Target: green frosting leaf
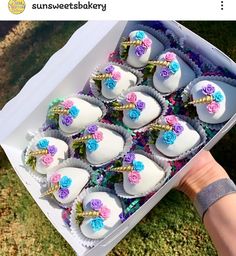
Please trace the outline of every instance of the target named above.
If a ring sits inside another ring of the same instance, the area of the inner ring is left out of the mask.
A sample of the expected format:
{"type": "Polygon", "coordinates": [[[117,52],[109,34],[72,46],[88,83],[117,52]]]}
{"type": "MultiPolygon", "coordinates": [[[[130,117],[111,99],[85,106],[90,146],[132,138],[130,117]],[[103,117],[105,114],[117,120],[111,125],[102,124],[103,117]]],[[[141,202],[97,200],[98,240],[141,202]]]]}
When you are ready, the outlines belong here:
{"type": "Polygon", "coordinates": [[[86,154],[86,144],[82,142],[80,142],[74,141],[72,145],[73,150],[74,148],[75,154],[75,155],[80,157],[85,158],[86,154]]]}
{"type": "Polygon", "coordinates": [[[153,76],[155,72],[156,68],[156,66],[152,64],[147,64],[143,71],[144,75],[144,79],[148,78],[149,76],[153,76]]]}
{"type": "Polygon", "coordinates": [[[113,167],[117,168],[115,167],[121,167],[123,162],[121,161],[123,160],[119,159],[115,161],[113,165],[113,167]]]}
{"type": "Polygon", "coordinates": [[[83,221],[83,217],[79,216],[78,215],[78,214],[83,212],[83,210],[82,203],[78,202],[78,204],[76,206],[76,220],[78,223],[79,224],[83,221]]]}
{"type": "Polygon", "coordinates": [[[120,56],[122,60],[126,60],[128,57],[129,46],[127,47],[123,47],[121,52],[120,56]]]}
{"type": "Polygon", "coordinates": [[[59,114],[55,113],[52,113],[50,110],[48,113],[48,117],[47,115],[48,119],[55,120],[57,123],[59,119],[59,114]]]}
{"type": "Polygon", "coordinates": [[[161,131],[152,130],[154,131],[149,131],[149,137],[148,135],[149,140],[149,144],[155,144],[157,138],[160,132],[161,131]]]}
{"type": "Polygon", "coordinates": [[[193,119],[194,118],[197,116],[196,107],[193,105],[191,104],[187,106],[188,116],[193,119]]]}
{"type": "Polygon", "coordinates": [[[47,115],[48,119],[56,121],[57,125],[58,124],[59,116],[59,114],[55,113],[54,114],[51,110],[57,106],[62,102],[64,101],[64,98],[55,98],[49,105],[48,113],[47,115]]]}
{"type": "Polygon", "coordinates": [[[116,172],[118,173],[108,175],[107,178],[107,182],[111,183],[112,184],[117,183],[121,183],[123,180],[123,175],[124,174],[120,173],[116,172]]]}
{"type": "Polygon", "coordinates": [[[100,80],[93,79],[95,83],[98,88],[99,91],[101,91],[102,83],[102,81],[100,80]]]}
{"type": "Polygon", "coordinates": [[[34,156],[29,156],[26,162],[26,164],[32,168],[32,170],[36,171],[34,170],[36,170],[36,166],[37,158],[34,156]]]}
{"type": "MultiPolygon", "coordinates": [[[[121,48],[122,48],[120,55],[120,58],[124,60],[126,60],[127,59],[130,46],[123,46],[123,44],[121,48]]],[[[123,41],[129,41],[129,38],[123,38],[123,41]]]]}
{"type": "Polygon", "coordinates": [[[65,98],[56,98],[52,100],[52,101],[49,105],[49,109],[50,109],[58,105],[65,100],[63,99],[65,98]]]}

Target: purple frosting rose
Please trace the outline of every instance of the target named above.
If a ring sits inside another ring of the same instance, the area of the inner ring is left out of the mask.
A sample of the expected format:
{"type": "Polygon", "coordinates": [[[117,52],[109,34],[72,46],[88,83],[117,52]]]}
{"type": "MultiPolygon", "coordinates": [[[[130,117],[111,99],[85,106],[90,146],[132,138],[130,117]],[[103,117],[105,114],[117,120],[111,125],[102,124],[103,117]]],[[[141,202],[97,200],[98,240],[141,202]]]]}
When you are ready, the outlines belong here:
{"type": "Polygon", "coordinates": [[[63,199],[67,197],[69,194],[69,190],[66,188],[61,188],[58,190],[58,194],[59,198],[63,199]]]}
{"type": "Polygon", "coordinates": [[[115,68],[114,67],[113,65],[110,65],[105,68],[105,72],[109,74],[113,72],[115,68]]]}
{"type": "Polygon", "coordinates": [[[202,93],[206,95],[212,95],[215,91],[215,87],[210,84],[208,84],[202,88],[202,93]]]}
{"type": "Polygon", "coordinates": [[[124,162],[128,164],[132,164],[135,158],[135,154],[133,153],[127,153],[124,157],[124,162]]]}
{"type": "Polygon", "coordinates": [[[136,104],[136,107],[140,110],[142,111],[145,107],[145,102],[144,102],[140,100],[138,100],[136,104]]]}
{"type": "Polygon", "coordinates": [[[62,117],[62,124],[67,125],[65,126],[70,126],[72,124],[73,120],[72,116],[68,115],[66,115],[62,117]]]}
{"type": "Polygon", "coordinates": [[[170,76],[171,72],[168,68],[163,68],[160,73],[160,76],[164,78],[168,78],[170,76]]]}
{"type": "Polygon", "coordinates": [[[98,129],[97,125],[89,125],[86,130],[88,130],[86,131],[90,134],[94,134],[97,130],[98,129]]]}
{"type": "Polygon", "coordinates": [[[135,52],[136,56],[140,57],[141,56],[146,52],[146,48],[144,46],[140,45],[141,46],[137,46],[135,49],[135,52]]]}
{"type": "Polygon", "coordinates": [[[57,150],[57,149],[53,144],[52,146],[48,146],[47,150],[49,151],[47,152],[53,156],[56,154],[57,150]]]}
{"type": "Polygon", "coordinates": [[[101,200],[99,199],[92,199],[90,202],[90,206],[93,210],[98,211],[102,206],[103,205],[101,200]]]}
{"type": "Polygon", "coordinates": [[[176,135],[180,135],[183,131],[184,129],[182,125],[178,123],[175,123],[173,126],[173,130],[176,135]]]}

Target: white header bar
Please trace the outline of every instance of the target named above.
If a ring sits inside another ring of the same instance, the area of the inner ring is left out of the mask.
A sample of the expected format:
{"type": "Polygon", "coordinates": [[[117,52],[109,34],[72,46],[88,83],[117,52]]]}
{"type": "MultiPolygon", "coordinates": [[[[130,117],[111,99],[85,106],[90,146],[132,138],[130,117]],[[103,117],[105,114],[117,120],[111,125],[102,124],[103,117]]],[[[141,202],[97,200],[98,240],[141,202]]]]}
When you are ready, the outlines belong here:
{"type": "Polygon", "coordinates": [[[0,20],[96,20],[148,20],[166,20],[170,19],[181,20],[236,20],[236,0],[231,0],[164,0],[160,1],[156,0],[125,0],[80,0],[82,1],[74,0],[0,0],[0,20]]]}

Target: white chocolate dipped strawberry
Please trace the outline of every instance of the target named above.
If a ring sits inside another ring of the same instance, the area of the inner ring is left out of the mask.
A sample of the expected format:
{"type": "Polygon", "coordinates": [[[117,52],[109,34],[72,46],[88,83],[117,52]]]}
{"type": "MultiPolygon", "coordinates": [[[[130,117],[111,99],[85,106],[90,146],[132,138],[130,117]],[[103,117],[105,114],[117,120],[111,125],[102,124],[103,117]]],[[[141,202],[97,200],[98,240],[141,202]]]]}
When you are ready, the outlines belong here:
{"type": "Polygon", "coordinates": [[[156,66],[155,73],[154,71],[153,78],[153,84],[156,89],[161,93],[166,94],[174,92],[184,87],[196,77],[194,70],[184,61],[178,55],[173,52],[166,52],[162,54],[161,54],[158,59],[157,61],[150,61],[149,64],[152,65],[156,66]]]}
{"type": "Polygon", "coordinates": [[[51,137],[44,137],[35,142],[31,146],[27,151],[28,151],[28,155],[26,157],[26,165],[28,165],[31,169],[36,171],[41,174],[47,174],[51,169],[55,167],[60,163],[67,158],[68,154],[68,147],[67,143],[60,139],[51,137]]]}
{"type": "MultiPolygon", "coordinates": [[[[86,152],[86,158],[89,163],[93,165],[101,165],[106,163],[116,158],[123,152],[126,142],[123,134],[118,131],[114,130],[114,126],[101,124],[97,124],[89,125],[85,130],[81,137],[77,138],[73,143],[73,148],[75,148],[77,144],[84,143],[86,152]]],[[[119,127],[121,130],[127,133],[124,128],[119,127]]]]}
{"type": "Polygon", "coordinates": [[[82,190],[88,182],[90,177],[89,171],[81,168],[71,167],[65,167],[60,169],[59,169],[48,175],[49,185],[49,190],[44,193],[43,196],[46,196],[52,194],[57,201],[62,204],[67,204],[65,205],[72,203],[82,190]]]}
{"type": "Polygon", "coordinates": [[[138,80],[138,77],[124,67],[113,64],[109,64],[109,65],[105,67],[102,73],[94,76],[93,79],[96,82],[101,81],[101,93],[106,99],[111,100],[116,99],[122,92],[126,90],[130,87],[135,86],[138,80]]]}
{"type": "Polygon", "coordinates": [[[152,90],[154,89],[148,88],[144,88],[145,87],[144,86],[138,86],[136,91],[128,92],[125,96],[125,100],[123,101],[121,106],[118,106],[114,107],[114,110],[121,111],[123,111],[123,118],[122,120],[124,124],[128,127],[132,129],[138,129],[145,126],[155,119],[159,117],[161,114],[163,110],[163,106],[161,104],[165,103],[164,102],[160,103],[157,98],[152,95],[152,90]],[[142,89],[148,89],[146,90],[138,90],[142,87],[143,87],[142,89]]]}
{"type": "Polygon", "coordinates": [[[130,153],[126,154],[124,158],[122,167],[111,168],[110,171],[123,172],[123,186],[124,190],[127,194],[134,195],[138,195],[147,193],[152,191],[157,185],[165,176],[165,171],[155,162],[151,159],[144,155],[140,153],[130,153]]]}
{"type": "Polygon", "coordinates": [[[129,35],[129,40],[127,41],[122,42],[122,46],[125,47],[129,47],[128,52],[127,60],[126,60],[129,65],[136,68],[140,68],[145,66],[146,64],[147,66],[148,61],[152,59],[164,50],[164,45],[157,39],[149,33],[141,30],[134,30],[136,31],[132,31],[129,35]]]}
{"type": "Polygon", "coordinates": [[[195,105],[198,116],[200,120],[207,123],[214,124],[222,123],[227,121],[235,114],[236,110],[236,105],[235,96],[236,88],[228,83],[222,81],[212,80],[202,80],[193,85],[190,92],[192,99],[188,104],[195,105]]]}
{"type": "Polygon", "coordinates": [[[190,124],[183,120],[173,115],[168,115],[170,116],[165,116],[165,122],[160,124],[153,124],[151,127],[152,130],[161,130],[156,140],[155,145],[156,149],[164,155],[168,157],[176,157],[193,148],[197,146],[201,141],[200,135],[190,124]]]}
{"type": "Polygon", "coordinates": [[[123,212],[121,203],[119,199],[116,195],[110,193],[104,192],[92,192],[87,194],[83,200],[82,205],[77,205],[76,209],[76,213],[77,221],[79,222],[80,226],[81,233],[86,237],[92,239],[101,239],[105,237],[113,230],[121,224],[120,216],[119,215],[123,212]]]}
{"type": "Polygon", "coordinates": [[[54,104],[54,106],[49,109],[49,115],[48,113],[49,118],[59,118],[58,122],[60,130],[64,133],[69,135],[80,132],[82,130],[88,125],[99,120],[103,114],[103,103],[94,98],[93,100],[90,96],[84,97],[84,98],[80,96],[76,97],[70,97],[64,100],[58,101],[58,104],[54,104]]]}

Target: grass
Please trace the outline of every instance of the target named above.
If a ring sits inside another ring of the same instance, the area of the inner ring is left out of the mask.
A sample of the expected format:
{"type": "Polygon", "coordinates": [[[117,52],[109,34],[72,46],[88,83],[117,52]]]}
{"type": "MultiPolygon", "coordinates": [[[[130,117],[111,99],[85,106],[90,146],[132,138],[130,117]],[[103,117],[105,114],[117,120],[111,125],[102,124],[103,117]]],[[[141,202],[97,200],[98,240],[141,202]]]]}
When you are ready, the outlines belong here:
{"type": "MultiPolygon", "coordinates": [[[[128,255],[186,255],[216,255],[216,252],[193,206],[185,196],[176,191],[171,191],[110,253],[109,256],[128,255]]],[[[43,214],[24,187],[11,167],[3,151],[0,151],[0,255],[47,255],[52,256],[63,255],[75,255],[72,249],[56,231],[43,214]]],[[[0,42],[0,93],[1,99],[0,106],[2,106],[22,88],[27,80],[42,68],[52,54],[63,46],[72,34],[82,23],[78,22],[21,22],[7,41],[0,42]]],[[[182,23],[221,49],[233,59],[236,60],[236,48],[233,44],[236,40],[236,30],[234,22],[184,22],[182,23]]],[[[216,158],[229,172],[232,178],[236,181],[236,174],[235,170],[236,160],[233,156],[236,143],[236,128],[229,133],[214,147],[213,153],[216,158]]]]}

